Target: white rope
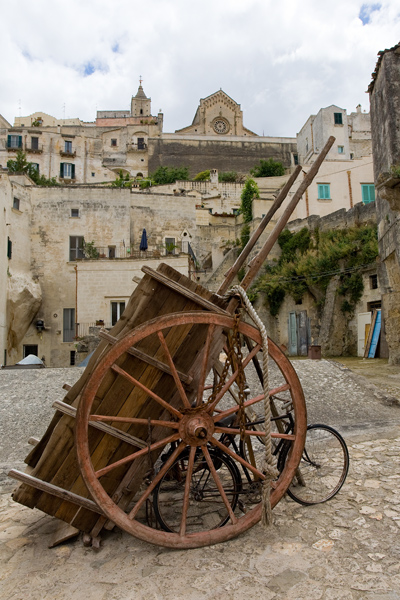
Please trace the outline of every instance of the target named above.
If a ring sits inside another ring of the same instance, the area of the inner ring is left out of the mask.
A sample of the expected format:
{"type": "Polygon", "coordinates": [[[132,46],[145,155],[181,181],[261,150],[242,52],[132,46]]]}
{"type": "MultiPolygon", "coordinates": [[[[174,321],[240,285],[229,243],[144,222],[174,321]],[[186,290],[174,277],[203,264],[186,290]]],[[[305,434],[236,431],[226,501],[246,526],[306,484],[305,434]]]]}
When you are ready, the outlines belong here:
{"type": "Polygon", "coordinates": [[[263,526],[268,526],[272,521],[272,512],[270,500],[271,481],[277,478],[279,474],[276,464],[276,459],[273,455],[272,451],[271,430],[271,412],[269,392],[268,367],[268,338],[266,328],[252,305],[244,289],[240,285],[235,285],[227,292],[227,296],[239,295],[247,312],[259,330],[262,339],[263,357],[263,381],[264,403],[265,427],[265,449],[263,471],[266,476],[262,488],[262,522],[263,526]]]}

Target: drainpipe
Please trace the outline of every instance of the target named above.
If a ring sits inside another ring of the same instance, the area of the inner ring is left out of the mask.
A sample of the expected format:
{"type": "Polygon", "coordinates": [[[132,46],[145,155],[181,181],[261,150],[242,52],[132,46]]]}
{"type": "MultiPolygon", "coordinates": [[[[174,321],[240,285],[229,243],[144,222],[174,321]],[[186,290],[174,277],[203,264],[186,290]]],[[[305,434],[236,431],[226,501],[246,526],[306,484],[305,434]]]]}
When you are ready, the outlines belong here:
{"type": "Polygon", "coordinates": [[[49,152],[49,171],[48,178],[51,179],[51,166],[52,148],[52,144],[53,138],[50,137],[49,152]]]}
{"type": "Polygon", "coordinates": [[[350,208],[353,208],[353,198],[352,194],[351,175],[351,170],[347,171],[348,183],[349,192],[350,204],[350,208]]]}
{"type": "Polygon", "coordinates": [[[76,264],[74,268],[76,275],[76,284],[75,303],[75,335],[77,338],[78,334],[78,269],[76,264]]]}

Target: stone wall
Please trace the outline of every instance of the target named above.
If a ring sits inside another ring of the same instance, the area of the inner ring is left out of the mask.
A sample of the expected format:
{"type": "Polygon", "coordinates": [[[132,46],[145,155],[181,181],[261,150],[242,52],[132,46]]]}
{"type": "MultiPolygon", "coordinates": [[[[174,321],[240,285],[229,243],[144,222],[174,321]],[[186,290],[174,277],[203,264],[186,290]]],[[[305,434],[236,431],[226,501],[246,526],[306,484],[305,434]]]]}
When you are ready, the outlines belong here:
{"type": "Polygon", "coordinates": [[[371,117],[375,180],[378,189],[377,206],[377,214],[379,249],[385,271],[384,275],[386,282],[382,299],[383,305],[383,314],[389,348],[389,363],[400,364],[400,313],[398,308],[400,295],[400,228],[399,223],[400,201],[400,179],[392,178],[390,171],[392,166],[400,166],[400,44],[390,49],[380,53],[372,81],[369,87],[371,110],[371,117]]]}
{"type": "Polygon", "coordinates": [[[190,176],[194,176],[200,172],[212,168],[218,169],[220,172],[235,171],[241,174],[246,174],[262,159],[272,158],[282,162],[286,168],[293,164],[293,154],[297,152],[296,147],[296,140],[291,138],[258,138],[254,137],[245,141],[241,138],[234,138],[216,139],[212,137],[198,136],[187,139],[182,135],[165,134],[160,138],[149,138],[149,172],[153,172],[160,166],[180,167],[185,166],[189,167],[190,176]]]}
{"type": "MultiPolygon", "coordinates": [[[[276,342],[287,348],[289,347],[289,332],[288,327],[289,313],[293,312],[297,314],[306,310],[309,321],[311,337],[310,344],[321,345],[324,356],[356,355],[358,334],[357,314],[371,311],[370,304],[381,301],[384,279],[380,273],[380,263],[376,262],[376,266],[367,266],[362,273],[364,286],[363,296],[355,308],[354,317],[350,319],[342,313],[341,308],[343,297],[339,296],[337,292],[339,277],[332,277],[325,296],[318,288],[308,290],[298,304],[291,296],[286,295],[278,315],[273,318],[263,303],[262,295],[258,300],[256,306],[268,328],[269,334],[276,342]],[[373,275],[378,275],[378,289],[372,289],[369,278],[373,275]],[[318,304],[323,300],[322,308],[318,308],[318,304]]],[[[311,230],[319,229],[321,231],[336,229],[344,229],[361,225],[372,225],[376,223],[376,216],[374,202],[366,205],[358,204],[348,211],[344,209],[323,217],[314,215],[306,219],[298,219],[287,224],[287,229],[295,232],[305,227],[311,230]]],[[[273,250],[278,251],[277,243],[273,250]]]]}

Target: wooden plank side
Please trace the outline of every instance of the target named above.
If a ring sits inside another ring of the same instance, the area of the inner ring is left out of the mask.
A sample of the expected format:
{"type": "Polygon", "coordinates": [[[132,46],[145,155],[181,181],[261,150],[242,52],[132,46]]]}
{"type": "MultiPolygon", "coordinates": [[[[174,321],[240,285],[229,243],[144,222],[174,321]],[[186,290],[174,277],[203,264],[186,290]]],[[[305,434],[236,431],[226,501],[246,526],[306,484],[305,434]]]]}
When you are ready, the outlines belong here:
{"type": "MultiPolygon", "coordinates": [[[[69,490],[71,484],[71,480],[75,480],[76,487],[71,488],[81,494],[85,494],[86,489],[81,479],[76,477],[78,473],[75,455],[70,453],[61,467],[51,480],[54,484],[66,486],[69,490]]],[[[170,289],[167,292],[167,299],[163,304],[163,308],[162,312],[168,313],[177,308],[181,310],[191,310],[196,307],[180,295],[171,295],[170,289]]],[[[131,389],[126,387],[126,380],[121,383],[117,384],[117,389],[111,386],[109,394],[105,400],[107,404],[109,401],[115,412],[116,407],[115,398],[116,396],[120,407],[126,402],[126,388],[129,394],[131,389]],[[121,385],[124,387],[121,391],[121,385]]],[[[146,370],[150,380],[148,383],[150,387],[154,387],[154,383],[160,378],[160,374],[154,371],[151,367],[143,371],[143,364],[139,368],[140,372],[131,372],[131,367],[138,364],[129,357],[121,364],[126,370],[138,378],[142,377],[146,370]]],[[[65,518],[66,514],[62,514],[63,508],[60,513],[57,499],[44,497],[37,503],[36,507],[50,514],[55,514],[60,518],[65,518]]],[[[121,446],[113,440],[109,440],[111,454],[109,455],[104,447],[101,452],[105,456],[113,456],[117,448],[124,454],[131,452],[131,448],[121,446]]],[[[102,437],[91,434],[89,438],[97,440],[93,442],[94,449],[101,441],[102,437]]],[[[157,294],[158,298],[166,294],[166,289],[160,288],[157,294]]],[[[71,507],[67,506],[66,512],[71,513],[71,507]]],[[[104,413],[106,407],[102,403],[102,409],[104,413]]],[[[105,388],[109,382],[105,382],[105,388]]],[[[142,402],[138,402],[139,407],[142,402]]],[[[133,412],[132,416],[136,416],[133,412]]]]}
{"type": "MultiPolygon", "coordinates": [[[[41,442],[47,451],[41,453],[34,471],[46,480],[62,483],[68,489],[78,490],[83,495],[88,493],[80,477],[76,462],[73,437],[70,424],[66,425],[58,414],[52,423],[52,432],[48,430],[41,442]],[[49,463],[49,458],[58,455],[53,465],[49,463]]],[[[142,280],[142,294],[137,305],[135,305],[135,290],[128,304],[130,310],[124,313],[124,322],[119,321],[110,333],[117,337],[123,335],[134,326],[158,315],[199,308],[178,294],[172,293],[145,276],[142,280]]],[[[137,392],[133,394],[126,382],[116,384],[115,379],[105,383],[106,395],[99,402],[106,401],[105,410],[110,403],[114,411],[126,410],[131,411],[130,402],[137,403],[137,392]],[[117,395],[119,407],[114,404],[117,395]]],[[[66,520],[76,518],[76,511],[66,502],[56,502],[43,493],[41,498],[29,503],[37,506],[49,514],[59,514],[66,520]]],[[[224,300],[165,265],[160,265],[159,269],[175,280],[181,282],[192,290],[208,299],[212,297],[221,308],[226,306],[224,300]]],[[[80,380],[68,393],[66,399],[71,405],[77,402],[77,395],[92,372],[95,365],[108,348],[108,344],[105,342],[100,345],[80,380]]],[[[165,388],[166,383],[165,378],[171,380],[170,375],[156,373],[153,366],[142,367],[142,372],[138,374],[152,380],[152,389],[165,388]]],[[[104,443],[104,451],[110,460],[132,451],[132,447],[113,440],[104,443]]],[[[182,357],[182,371],[190,367],[186,361],[193,362],[200,351],[195,348],[192,357],[185,347],[182,357]]],[[[146,415],[151,407],[153,413],[155,408],[139,402],[136,407],[140,415],[146,415]]],[[[95,434],[95,449],[100,445],[98,456],[102,457],[102,442],[104,435],[95,434]]],[[[28,502],[26,495],[16,493],[16,501],[28,502]]],[[[123,364],[130,371],[132,362],[131,358],[121,360],[123,364]]],[[[137,373],[138,366],[134,365],[133,372],[137,373]]],[[[188,335],[188,343],[193,342],[188,335]]]]}

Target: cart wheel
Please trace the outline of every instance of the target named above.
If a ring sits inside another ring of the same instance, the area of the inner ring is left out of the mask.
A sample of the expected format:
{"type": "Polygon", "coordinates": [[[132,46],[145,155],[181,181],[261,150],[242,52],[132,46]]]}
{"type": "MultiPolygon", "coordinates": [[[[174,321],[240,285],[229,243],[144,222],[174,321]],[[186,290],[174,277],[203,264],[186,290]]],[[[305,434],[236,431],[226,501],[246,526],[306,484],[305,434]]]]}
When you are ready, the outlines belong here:
{"type": "MultiPolygon", "coordinates": [[[[140,325],[114,344],[95,367],[83,391],[77,412],[76,425],[76,450],[81,473],[90,493],[104,514],[119,527],[138,538],[162,546],[178,548],[195,548],[229,540],[250,528],[260,520],[262,507],[258,500],[247,504],[240,501],[233,506],[229,498],[231,483],[226,484],[215,462],[215,449],[226,453],[238,467],[252,473],[253,483],[265,479],[264,474],[230,447],[225,446],[219,441],[225,430],[221,422],[225,418],[238,413],[239,407],[228,390],[236,385],[237,371],[228,374],[224,385],[210,400],[206,378],[233,330],[235,322],[233,317],[198,311],[165,315],[140,325]],[[178,531],[162,531],[149,527],[140,516],[148,499],[180,456],[186,456],[186,475],[178,531]],[[196,470],[196,457],[201,454],[214,483],[214,489],[229,517],[227,525],[216,528],[204,521],[192,531],[187,516],[191,514],[191,482],[196,470]],[[108,430],[101,440],[90,424],[107,423],[108,430]],[[123,503],[124,496],[132,499],[131,506],[123,503]],[[166,460],[157,459],[163,451],[166,460]]],[[[303,451],[306,432],[306,409],[301,385],[290,362],[274,343],[269,341],[271,394],[287,394],[293,404],[294,430],[290,437],[292,450],[277,481],[271,487],[271,506],[276,506],[292,480],[303,451]]],[[[258,329],[240,321],[239,332],[255,342],[253,350],[244,357],[243,368],[252,369],[252,359],[261,349],[262,341],[258,329]]],[[[245,401],[245,408],[256,406],[264,400],[262,393],[255,393],[245,401]]],[[[231,427],[228,431],[233,435],[239,435],[239,428],[231,427]]],[[[275,437],[289,438],[274,432],[275,437]]],[[[245,431],[250,436],[256,432],[245,431]]]]}

